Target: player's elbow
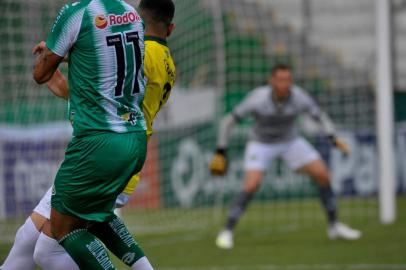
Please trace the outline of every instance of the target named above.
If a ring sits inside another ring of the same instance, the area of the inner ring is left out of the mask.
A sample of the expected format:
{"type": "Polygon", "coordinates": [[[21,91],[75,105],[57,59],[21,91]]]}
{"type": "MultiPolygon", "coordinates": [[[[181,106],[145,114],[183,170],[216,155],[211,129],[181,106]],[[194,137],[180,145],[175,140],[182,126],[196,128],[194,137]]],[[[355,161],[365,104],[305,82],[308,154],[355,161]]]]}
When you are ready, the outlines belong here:
{"type": "Polygon", "coordinates": [[[65,100],[68,100],[69,98],[69,93],[67,92],[63,92],[65,93],[62,93],[60,97],[65,100]]]}
{"type": "Polygon", "coordinates": [[[62,91],[58,92],[54,92],[54,91],[52,92],[56,97],[61,98],[65,100],[68,100],[69,98],[69,94],[62,91]]]}
{"type": "Polygon", "coordinates": [[[46,76],[44,76],[41,74],[40,74],[34,70],[33,74],[33,78],[36,83],[38,84],[42,84],[46,82],[45,77],[46,76]]]}
{"type": "Polygon", "coordinates": [[[52,75],[53,74],[47,74],[49,73],[41,72],[36,66],[33,71],[33,78],[37,84],[43,84],[47,82],[51,79],[52,75]]]}
{"type": "Polygon", "coordinates": [[[68,89],[60,88],[62,89],[56,88],[57,89],[52,88],[52,84],[51,87],[48,81],[47,85],[48,87],[54,95],[65,100],[68,100],[69,98],[69,93],[68,89]]]}

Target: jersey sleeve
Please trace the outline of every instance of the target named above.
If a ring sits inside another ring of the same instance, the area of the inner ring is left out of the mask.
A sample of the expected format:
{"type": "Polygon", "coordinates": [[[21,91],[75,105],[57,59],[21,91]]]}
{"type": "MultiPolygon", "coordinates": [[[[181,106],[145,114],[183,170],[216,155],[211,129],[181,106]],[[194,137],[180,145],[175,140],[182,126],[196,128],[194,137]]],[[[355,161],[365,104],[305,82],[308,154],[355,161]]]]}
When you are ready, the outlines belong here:
{"type": "Polygon", "coordinates": [[[63,7],[59,12],[56,18],[46,41],[46,45],[48,49],[59,56],[64,57],[68,52],[75,42],[78,36],[84,11],[75,7],[75,4],[68,4],[63,7]]]}
{"type": "Polygon", "coordinates": [[[147,84],[145,96],[143,102],[144,112],[147,122],[147,126],[152,125],[152,121],[159,109],[160,93],[160,86],[159,82],[154,77],[158,71],[154,61],[152,49],[146,48],[145,52],[144,63],[144,74],[147,80],[147,84]]]}
{"type": "Polygon", "coordinates": [[[256,107],[257,101],[256,95],[256,91],[254,90],[245,97],[242,102],[235,107],[232,113],[235,118],[239,121],[251,115],[254,111],[256,107]]]}
{"type": "Polygon", "coordinates": [[[322,111],[313,98],[308,95],[307,93],[303,92],[302,93],[302,97],[301,99],[303,103],[304,112],[308,113],[315,121],[319,123],[322,129],[326,134],[331,135],[335,133],[335,127],[333,123],[326,113],[322,111]]]}
{"type": "Polygon", "coordinates": [[[162,93],[161,89],[163,89],[160,82],[159,77],[159,68],[154,60],[153,48],[146,46],[144,61],[144,74],[147,80],[145,96],[143,102],[143,110],[147,128],[147,134],[152,134],[153,130],[152,127],[153,121],[160,108],[160,102],[162,93]]]}
{"type": "Polygon", "coordinates": [[[154,74],[155,67],[154,67],[151,54],[150,49],[149,49],[147,44],[145,44],[144,64],[144,76],[148,79],[153,74],[154,74]]]}
{"type": "Polygon", "coordinates": [[[301,97],[302,107],[304,112],[309,114],[312,118],[316,118],[317,119],[321,117],[322,112],[320,108],[314,99],[306,93],[305,92],[301,92],[301,97]]]}

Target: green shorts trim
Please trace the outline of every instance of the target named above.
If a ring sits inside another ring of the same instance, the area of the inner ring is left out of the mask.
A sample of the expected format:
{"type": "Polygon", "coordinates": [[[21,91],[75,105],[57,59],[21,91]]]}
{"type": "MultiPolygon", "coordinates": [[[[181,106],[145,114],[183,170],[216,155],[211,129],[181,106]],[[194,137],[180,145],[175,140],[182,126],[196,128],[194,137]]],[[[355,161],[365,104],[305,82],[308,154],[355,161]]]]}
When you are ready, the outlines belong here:
{"type": "Polygon", "coordinates": [[[85,220],[103,222],[109,218],[113,213],[116,198],[124,189],[132,175],[140,171],[144,163],[146,155],[146,147],[147,141],[145,132],[119,133],[106,132],[82,137],[74,137],[69,144],[66,151],[64,160],[55,178],[54,187],[51,202],[52,207],[56,209],[60,213],[77,217],[85,220]]]}

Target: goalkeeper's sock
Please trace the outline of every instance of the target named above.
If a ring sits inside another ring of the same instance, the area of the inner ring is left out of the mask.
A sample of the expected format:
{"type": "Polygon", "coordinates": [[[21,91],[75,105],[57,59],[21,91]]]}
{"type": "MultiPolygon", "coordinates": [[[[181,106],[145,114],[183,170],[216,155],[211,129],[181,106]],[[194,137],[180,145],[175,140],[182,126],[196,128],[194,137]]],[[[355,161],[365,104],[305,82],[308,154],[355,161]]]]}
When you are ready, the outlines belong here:
{"type": "Polygon", "coordinates": [[[324,208],[325,209],[329,224],[334,224],[337,220],[337,205],[335,197],[330,184],[326,186],[320,186],[319,190],[321,202],[324,208]]]}
{"type": "Polygon", "coordinates": [[[37,265],[42,269],[47,269],[54,270],[52,269],[65,270],[79,270],[79,268],[70,256],[60,244],[54,239],[48,236],[43,233],[41,233],[36,244],[34,254],[34,260],[37,265]]]}
{"type": "Polygon", "coordinates": [[[245,211],[246,208],[248,204],[251,200],[253,196],[254,193],[249,193],[244,191],[239,194],[238,194],[233,203],[231,207],[227,221],[225,226],[227,230],[233,230],[240,218],[245,211]]]}
{"type": "Polygon", "coordinates": [[[105,244],[107,248],[127,265],[131,267],[136,270],[151,270],[153,269],[151,265],[146,258],[143,251],[130,233],[121,219],[114,215],[111,219],[105,222],[99,223],[95,223],[90,226],[89,231],[101,240],[105,244]]]}
{"type": "Polygon", "coordinates": [[[15,237],[15,241],[11,250],[4,263],[0,268],[3,270],[18,270],[23,269],[28,270],[35,269],[35,263],[33,259],[33,254],[36,243],[40,233],[36,228],[31,218],[27,218],[24,224],[18,230],[15,237]]]}
{"type": "Polygon", "coordinates": [[[85,229],[79,229],[73,231],[67,235],[62,238],[59,242],[69,254],[79,267],[80,269],[93,270],[116,270],[112,262],[109,257],[107,251],[99,240],[85,229]]]}

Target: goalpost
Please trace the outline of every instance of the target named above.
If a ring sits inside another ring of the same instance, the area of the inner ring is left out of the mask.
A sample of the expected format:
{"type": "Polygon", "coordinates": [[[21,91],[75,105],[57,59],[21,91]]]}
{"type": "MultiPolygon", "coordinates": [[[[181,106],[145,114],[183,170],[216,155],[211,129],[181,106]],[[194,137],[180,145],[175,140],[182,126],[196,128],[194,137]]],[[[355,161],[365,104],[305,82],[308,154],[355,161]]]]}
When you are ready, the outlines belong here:
{"type": "Polygon", "coordinates": [[[391,2],[386,0],[376,0],[376,48],[377,52],[376,57],[376,79],[377,131],[380,175],[379,173],[379,193],[380,219],[383,224],[390,224],[394,222],[396,217],[395,192],[396,174],[394,152],[394,112],[393,99],[392,56],[391,50],[392,48],[391,23],[391,2]]]}

